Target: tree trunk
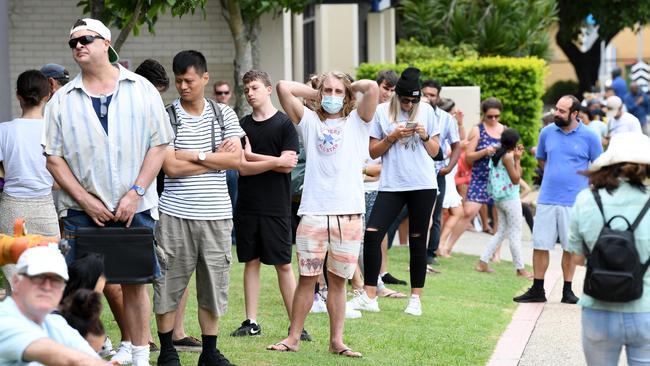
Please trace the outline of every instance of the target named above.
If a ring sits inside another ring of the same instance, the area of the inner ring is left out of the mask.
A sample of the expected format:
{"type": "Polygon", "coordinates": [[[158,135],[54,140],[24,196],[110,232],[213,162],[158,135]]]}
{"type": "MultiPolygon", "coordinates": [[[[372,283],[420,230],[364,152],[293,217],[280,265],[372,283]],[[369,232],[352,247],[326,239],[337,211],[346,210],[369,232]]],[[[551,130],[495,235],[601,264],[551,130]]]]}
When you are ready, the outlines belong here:
{"type": "Polygon", "coordinates": [[[121,29],[119,34],[117,38],[111,43],[116,52],[119,53],[123,44],[124,44],[126,40],[136,24],[138,20],[141,16],[143,5],[143,0],[138,0],[134,8],[131,18],[125,27],[121,29]]]}
{"type": "Polygon", "coordinates": [[[583,53],[574,43],[569,36],[562,34],[562,26],[555,37],[558,44],[568,58],[574,68],[579,81],[579,93],[576,97],[582,99],[583,93],[591,90],[598,80],[598,73],[600,65],[601,51],[600,47],[601,41],[600,37],[588,51],[583,53]]]}
{"type": "Polygon", "coordinates": [[[94,19],[102,19],[102,16],[104,12],[105,6],[105,0],[92,0],[90,3],[90,17],[94,19]]]}
{"type": "Polygon", "coordinates": [[[235,58],[233,62],[234,68],[234,90],[235,104],[234,109],[238,116],[242,117],[247,114],[251,113],[251,109],[243,95],[242,76],[249,70],[253,68],[252,44],[247,31],[247,27],[242,16],[240,7],[237,0],[222,0],[222,15],[228,24],[232,35],[235,47],[235,58]]]}

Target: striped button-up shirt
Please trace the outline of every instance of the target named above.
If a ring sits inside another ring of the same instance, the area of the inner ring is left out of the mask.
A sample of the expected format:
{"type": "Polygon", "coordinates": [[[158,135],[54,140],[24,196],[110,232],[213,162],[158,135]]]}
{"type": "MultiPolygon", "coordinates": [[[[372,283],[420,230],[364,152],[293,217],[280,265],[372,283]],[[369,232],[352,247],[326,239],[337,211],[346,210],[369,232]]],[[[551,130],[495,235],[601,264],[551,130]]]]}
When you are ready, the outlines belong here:
{"type": "MultiPolygon", "coordinates": [[[[83,85],[81,74],[57,91],[47,105],[45,112],[46,127],[43,140],[44,152],[48,155],[62,157],[84,189],[98,198],[110,211],[115,211],[119,201],[132,187],[140,171],[146,154],[151,147],[167,144],[173,139],[173,132],[162,100],[158,92],[152,84],[142,77],[119,66],[119,79],[108,108],[108,133],[104,130],[92,105],[91,96],[83,85]]],[[[154,179],[140,202],[137,212],[152,210],[152,216],[157,217],[158,198],[154,179]]],[[[82,210],[81,206],[65,191],[61,191],[59,204],[60,216],[66,216],[68,209],[82,210]]]]}

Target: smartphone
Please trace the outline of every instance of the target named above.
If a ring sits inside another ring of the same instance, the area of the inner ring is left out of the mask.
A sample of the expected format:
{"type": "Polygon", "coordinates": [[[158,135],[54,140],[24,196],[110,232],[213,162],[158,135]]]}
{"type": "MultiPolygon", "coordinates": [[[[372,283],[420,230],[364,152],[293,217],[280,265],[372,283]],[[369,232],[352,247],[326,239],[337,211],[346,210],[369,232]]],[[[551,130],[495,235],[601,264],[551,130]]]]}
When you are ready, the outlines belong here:
{"type": "Polygon", "coordinates": [[[412,129],[416,127],[417,126],[417,122],[414,121],[410,121],[406,123],[405,127],[408,129],[412,129]]]}

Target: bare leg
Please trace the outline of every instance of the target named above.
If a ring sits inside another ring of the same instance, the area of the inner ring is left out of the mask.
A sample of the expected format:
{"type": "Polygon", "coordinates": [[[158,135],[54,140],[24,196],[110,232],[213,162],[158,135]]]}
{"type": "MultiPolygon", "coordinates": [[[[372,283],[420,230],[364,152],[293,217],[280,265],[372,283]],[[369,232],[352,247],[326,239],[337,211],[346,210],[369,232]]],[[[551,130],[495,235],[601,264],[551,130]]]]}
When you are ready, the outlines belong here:
{"type": "Polygon", "coordinates": [[[258,258],[245,263],[244,274],[244,287],[245,309],[247,319],[257,319],[257,314],[260,291],[260,262],[258,258]]]}
{"type": "MultiPolygon", "coordinates": [[[[300,336],[304,327],[304,323],[313,303],[314,286],[319,276],[300,276],[299,278],[295,293],[294,293],[292,309],[290,331],[288,337],[277,343],[277,345],[272,345],[266,348],[268,349],[277,350],[286,350],[279,344],[281,343],[296,351],[299,349],[300,340],[300,336]]],[[[329,302],[329,296],[332,294],[328,294],[328,304],[329,302]]]]}
{"type": "Polygon", "coordinates": [[[353,289],[356,290],[362,289],[364,284],[360,268],[357,266],[351,280],[351,284],[353,289]]]}
{"type": "Polygon", "coordinates": [[[187,287],[184,292],[179,303],[177,311],[175,313],[173,329],[173,334],[172,336],[173,340],[180,340],[186,338],[187,336],[184,326],[184,316],[186,309],[187,302],[189,293],[189,287],[187,287]]]}
{"type": "MultiPolygon", "coordinates": [[[[345,291],[346,287],[346,279],[338,276],[328,271],[329,288],[329,292],[327,304],[330,322],[330,352],[339,352],[348,348],[343,342],[343,335],[345,315],[346,297],[345,291]]],[[[355,356],[360,357],[360,354],[355,356]]]]}
{"type": "Polygon", "coordinates": [[[292,269],[291,264],[284,264],[280,265],[275,265],[278,281],[279,288],[282,296],[285,307],[287,311],[288,318],[291,319],[293,301],[294,297],[294,293],[296,289],[296,280],[292,269]]]}
{"type": "Polygon", "coordinates": [[[489,219],[487,209],[487,205],[483,204],[480,208],[479,213],[482,225],[483,231],[492,234],[494,233],[492,228],[490,227],[489,223],[489,219]]]}
{"type": "Polygon", "coordinates": [[[466,201],[463,206],[464,210],[463,218],[459,220],[457,224],[453,228],[450,236],[448,242],[448,246],[451,250],[459,238],[465,230],[466,225],[474,218],[479,211],[482,205],[479,203],[470,201],[466,201]]]}
{"type": "Polygon", "coordinates": [[[448,240],[452,230],[458,223],[462,218],[464,213],[462,206],[457,207],[449,208],[449,215],[443,226],[440,242],[442,245],[442,257],[450,257],[453,247],[448,245],[448,240]]]}
{"type": "Polygon", "coordinates": [[[198,312],[198,316],[199,324],[201,329],[202,335],[212,335],[216,336],[218,332],[218,316],[217,316],[206,309],[199,307],[198,312]]]}
{"type": "Polygon", "coordinates": [[[561,264],[563,272],[564,281],[571,282],[574,276],[574,274],[576,266],[574,262],[572,260],[572,256],[570,252],[564,251],[563,252],[562,260],[561,264]]]}
{"type": "Polygon", "coordinates": [[[533,253],[533,263],[534,279],[544,279],[545,274],[547,270],[549,263],[549,252],[544,250],[539,250],[535,249],[533,253]]]}
{"type": "Polygon", "coordinates": [[[380,269],[379,274],[383,273],[388,272],[388,240],[387,236],[384,236],[381,243],[381,253],[382,257],[380,269]]]}
{"type": "Polygon", "coordinates": [[[146,285],[121,285],[124,301],[124,316],[133,346],[144,346],[149,344],[150,334],[150,321],[151,307],[146,285]]]}
{"type": "Polygon", "coordinates": [[[131,341],[131,337],[128,330],[124,313],[124,309],[122,289],[120,285],[106,284],[103,291],[113,315],[116,322],[121,333],[121,341],[131,341]]]}

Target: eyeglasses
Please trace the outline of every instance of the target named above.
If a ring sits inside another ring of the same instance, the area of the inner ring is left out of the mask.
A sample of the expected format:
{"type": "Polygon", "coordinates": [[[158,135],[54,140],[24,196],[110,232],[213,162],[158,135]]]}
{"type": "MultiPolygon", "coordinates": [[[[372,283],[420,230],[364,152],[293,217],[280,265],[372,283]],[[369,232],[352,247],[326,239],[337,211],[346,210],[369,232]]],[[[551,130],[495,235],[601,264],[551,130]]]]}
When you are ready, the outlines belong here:
{"type": "Polygon", "coordinates": [[[498,115],[485,115],[485,118],[489,120],[492,119],[498,119],[500,118],[500,114],[496,114],[498,115]]]}
{"type": "Polygon", "coordinates": [[[420,97],[412,98],[404,97],[400,97],[399,99],[402,104],[410,104],[408,103],[416,104],[420,102],[420,97]]]}
{"type": "Polygon", "coordinates": [[[44,285],[47,280],[50,284],[53,288],[60,289],[65,287],[66,283],[65,279],[57,275],[42,274],[34,276],[23,275],[26,277],[35,285],[40,286],[44,285]]]}
{"type": "Polygon", "coordinates": [[[230,91],[214,91],[215,95],[221,96],[222,95],[229,95],[230,93],[230,91]]]}
{"type": "Polygon", "coordinates": [[[86,35],[79,37],[71,39],[70,39],[68,43],[70,48],[72,49],[76,48],[77,44],[80,43],[84,46],[85,46],[93,42],[97,39],[104,39],[102,36],[98,35],[86,35]]]}
{"type": "Polygon", "coordinates": [[[102,118],[106,116],[108,111],[107,99],[106,95],[102,95],[104,94],[100,95],[100,118],[102,118]]]}

